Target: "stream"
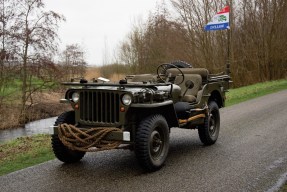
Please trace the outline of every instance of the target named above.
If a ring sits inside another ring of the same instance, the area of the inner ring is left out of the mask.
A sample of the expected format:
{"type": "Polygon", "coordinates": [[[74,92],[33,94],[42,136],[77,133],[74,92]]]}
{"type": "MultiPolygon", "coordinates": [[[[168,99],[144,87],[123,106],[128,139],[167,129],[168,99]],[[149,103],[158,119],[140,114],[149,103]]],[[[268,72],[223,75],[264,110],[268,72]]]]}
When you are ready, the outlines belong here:
{"type": "Polygon", "coordinates": [[[51,117],[53,118],[49,118],[35,121],[25,124],[25,128],[17,128],[2,130],[0,130],[0,143],[23,136],[29,136],[37,134],[49,134],[50,132],[50,126],[54,125],[54,123],[57,117],[51,117]]]}

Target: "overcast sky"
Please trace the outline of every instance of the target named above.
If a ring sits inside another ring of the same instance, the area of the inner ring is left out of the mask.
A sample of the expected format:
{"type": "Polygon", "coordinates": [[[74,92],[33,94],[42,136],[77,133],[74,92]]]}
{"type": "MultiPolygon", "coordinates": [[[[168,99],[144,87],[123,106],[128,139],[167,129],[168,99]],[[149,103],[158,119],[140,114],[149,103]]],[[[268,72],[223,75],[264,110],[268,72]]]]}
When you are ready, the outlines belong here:
{"type": "Polygon", "coordinates": [[[64,49],[67,44],[72,44],[77,43],[81,45],[86,52],[86,59],[89,65],[102,65],[104,60],[105,55],[112,57],[113,51],[120,41],[122,41],[131,30],[131,26],[139,19],[145,21],[151,11],[155,10],[158,3],[163,0],[80,0],[45,0],[46,7],[48,10],[52,10],[65,16],[66,18],[66,22],[61,23],[59,30],[59,35],[61,39],[60,49],[64,49]]]}

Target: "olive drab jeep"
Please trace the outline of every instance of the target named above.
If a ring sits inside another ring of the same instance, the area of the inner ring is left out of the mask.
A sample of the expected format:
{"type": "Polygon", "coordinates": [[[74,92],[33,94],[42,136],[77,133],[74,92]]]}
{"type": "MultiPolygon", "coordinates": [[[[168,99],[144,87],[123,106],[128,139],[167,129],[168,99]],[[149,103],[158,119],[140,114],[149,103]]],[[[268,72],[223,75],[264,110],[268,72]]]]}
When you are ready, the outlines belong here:
{"type": "Polygon", "coordinates": [[[215,143],[218,137],[220,128],[220,114],[219,109],[225,106],[225,94],[229,88],[230,78],[229,74],[210,74],[208,70],[203,68],[195,68],[184,62],[178,61],[171,63],[163,64],[159,65],[155,74],[128,75],[125,79],[112,83],[107,79],[100,77],[89,82],[83,78],[77,82],[76,81],[62,83],[70,88],[66,91],[65,98],[60,102],[70,104],[74,110],[60,114],[53,127],[52,142],[52,146],[55,156],[60,160],[66,163],[73,163],[82,159],[86,152],[116,149],[129,149],[135,152],[136,157],[140,165],[145,169],[149,171],[155,171],[162,167],[167,157],[169,149],[169,136],[171,128],[193,129],[197,129],[200,140],[205,145],[211,145],[215,143]]]}

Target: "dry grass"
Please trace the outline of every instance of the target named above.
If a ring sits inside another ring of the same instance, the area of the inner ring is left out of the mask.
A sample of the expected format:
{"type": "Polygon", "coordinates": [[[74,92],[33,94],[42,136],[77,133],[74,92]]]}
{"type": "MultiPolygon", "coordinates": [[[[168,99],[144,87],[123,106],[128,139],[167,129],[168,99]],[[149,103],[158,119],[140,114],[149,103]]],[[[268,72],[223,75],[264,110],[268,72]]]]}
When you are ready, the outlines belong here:
{"type": "MultiPolygon", "coordinates": [[[[103,78],[103,76],[100,71],[100,67],[88,67],[86,70],[85,79],[90,80],[94,79],[92,78],[97,78],[102,76],[103,78]]],[[[104,77],[109,79],[113,82],[116,82],[120,80],[120,79],[124,79],[126,75],[122,74],[113,73],[111,76],[107,77],[104,77]]]]}
{"type": "Polygon", "coordinates": [[[88,67],[86,70],[85,79],[90,80],[94,78],[100,77],[101,76],[100,72],[100,68],[98,67],[88,67]]]}
{"type": "Polygon", "coordinates": [[[122,74],[117,74],[115,73],[110,76],[112,77],[109,77],[110,80],[114,82],[118,82],[119,80],[124,79],[126,75],[122,74]]]}
{"type": "Polygon", "coordinates": [[[20,108],[16,106],[10,106],[2,105],[0,109],[0,129],[6,129],[15,127],[19,126],[18,119],[18,118],[20,114],[20,108]]]}
{"type": "MultiPolygon", "coordinates": [[[[25,104],[29,106],[26,118],[26,122],[27,122],[40,119],[52,117],[60,115],[63,111],[71,110],[71,107],[68,105],[59,103],[59,99],[61,99],[64,95],[64,93],[60,92],[38,92],[33,94],[33,100],[32,102],[30,101],[25,104]]],[[[7,105],[2,105],[0,109],[0,129],[5,129],[17,127],[21,127],[22,126],[19,122],[20,110],[21,109],[19,104],[5,104],[7,105]]]]}
{"type": "Polygon", "coordinates": [[[34,97],[38,99],[36,101],[42,102],[46,103],[44,102],[58,102],[63,96],[64,98],[65,93],[64,91],[62,92],[47,92],[35,93],[34,97]]]}

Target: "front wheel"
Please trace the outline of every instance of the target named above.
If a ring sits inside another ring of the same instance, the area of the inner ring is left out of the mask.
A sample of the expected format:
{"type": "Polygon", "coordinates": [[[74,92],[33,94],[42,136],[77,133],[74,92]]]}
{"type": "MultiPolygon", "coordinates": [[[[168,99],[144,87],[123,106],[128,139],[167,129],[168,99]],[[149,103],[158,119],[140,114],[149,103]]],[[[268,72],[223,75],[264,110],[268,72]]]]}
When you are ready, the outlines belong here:
{"type": "Polygon", "coordinates": [[[219,135],[220,125],[220,117],[219,108],[216,102],[212,101],[208,104],[209,111],[208,115],[205,117],[204,121],[204,125],[200,126],[199,125],[198,131],[199,137],[202,143],[206,145],[211,145],[215,143],[216,142],[219,135]]]}
{"type": "Polygon", "coordinates": [[[135,147],[135,153],[137,158],[139,162],[142,167],[149,171],[153,171],[157,170],[162,167],[165,161],[168,154],[169,148],[169,129],[166,120],[163,116],[159,115],[153,115],[144,119],[140,122],[136,132],[135,147]]]}
{"type": "MultiPolygon", "coordinates": [[[[52,148],[55,155],[60,161],[67,163],[74,163],[79,161],[84,157],[85,153],[86,152],[72,150],[67,147],[62,143],[57,134],[53,134],[51,139],[52,143],[52,148]]],[[[64,123],[71,124],[75,125],[75,118],[74,120],[75,115],[74,111],[68,111],[70,112],[65,112],[60,115],[57,119],[55,123],[55,126],[57,126],[64,123]]]]}

